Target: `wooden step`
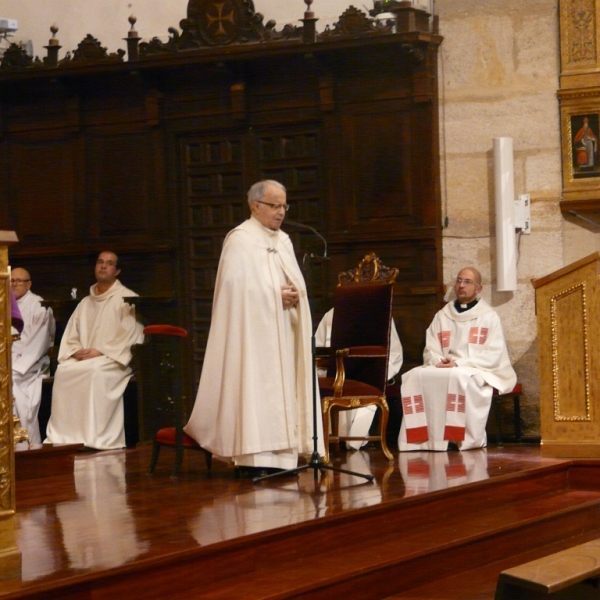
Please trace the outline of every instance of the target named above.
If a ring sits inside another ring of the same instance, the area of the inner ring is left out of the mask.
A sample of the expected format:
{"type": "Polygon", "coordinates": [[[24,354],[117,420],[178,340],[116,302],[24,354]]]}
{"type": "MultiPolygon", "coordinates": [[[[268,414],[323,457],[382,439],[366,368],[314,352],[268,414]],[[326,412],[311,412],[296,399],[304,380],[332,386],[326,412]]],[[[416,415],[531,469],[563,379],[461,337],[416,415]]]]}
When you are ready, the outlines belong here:
{"type": "MultiPolygon", "coordinates": [[[[563,539],[549,545],[539,546],[524,553],[518,553],[507,556],[496,562],[473,569],[463,571],[445,578],[435,579],[421,586],[414,587],[409,590],[388,596],[384,600],[495,600],[499,574],[506,570],[530,561],[597,538],[600,532],[600,526],[587,531],[571,538],[563,539]]],[[[517,599],[510,596],[510,600],[517,599]]]]}
{"type": "MultiPolygon", "coordinates": [[[[73,578],[60,589],[60,599],[84,598],[93,585],[93,600],[127,596],[162,599],[181,597],[181,582],[185,581],[186,597],[219,599],[312,598],[381,598],[410,591],[438,579],[499,562],[508,555],[523,553],[572,538],[600,524],[600,463],[563,463],[416,497],[404,499],[300,524],[173,554],[160,560],[151,558],[93,577],[89,574],[73,578]]],[[[53,584],[44,586],[39,596],[29,594],[27,598],[47,598],[53,584]]]]}

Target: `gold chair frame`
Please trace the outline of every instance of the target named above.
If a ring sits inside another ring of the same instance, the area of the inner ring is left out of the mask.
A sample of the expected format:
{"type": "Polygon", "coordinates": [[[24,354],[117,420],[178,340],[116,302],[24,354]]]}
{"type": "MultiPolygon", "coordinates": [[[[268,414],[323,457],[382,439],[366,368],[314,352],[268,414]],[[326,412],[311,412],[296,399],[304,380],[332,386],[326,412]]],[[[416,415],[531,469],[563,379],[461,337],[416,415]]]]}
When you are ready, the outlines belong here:
{"type": "MultiPolygon", "coordinates": [[[[360,346],[349,348],[337,349],[335,358],[336,366],[335,378],[333,384],[333,396],[329,395],[322,397],[322,408],[325,451],[324,461],[329,463],[329,444],[356,440],[379,441],[383,452],[387,459],[391,462],[395,459],[387,447],[386,436],[386,431],[389,418],[389,408],[385,394],[385,385],[381,395],[362,394],[344,395],[344,385],[346,381],[346,371],[345,360],[349,358],[363,358],[386,359],[386,367],[389,350],[389,338],[386,347],[380,346],[360,346]],[[380,430],[379,435],[369,435],[365,437],[339,436],[338,415],[332,420],[331,413],[363,407],[374,405],[380,408],[380,430]]],[[[397,268],[390,268],[382,264],[378,256],[372,252],[364,257],[356,268],[341,272],[338,276],[338,287],[355,283],[392,286],[399,272],[397,268]]]]}

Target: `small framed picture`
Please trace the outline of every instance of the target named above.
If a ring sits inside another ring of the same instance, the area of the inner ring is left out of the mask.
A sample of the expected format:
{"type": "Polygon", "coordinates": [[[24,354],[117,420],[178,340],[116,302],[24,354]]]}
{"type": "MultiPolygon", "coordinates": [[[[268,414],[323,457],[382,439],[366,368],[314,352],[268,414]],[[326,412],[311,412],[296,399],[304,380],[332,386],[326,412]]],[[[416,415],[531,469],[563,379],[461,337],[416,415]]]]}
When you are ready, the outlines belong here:
{"type": "Polygon", "coordinates": [[[590,112],[585,114],[570,115],[570,121],[571,171],[573,179],[580,179],[596,177],[600,177],[599,146],[598,148],[600,132],[599,127],[600,120],[599,113],[590,112]]]}
{"type": "Polygon", "coordinates": [[[561,102],[561,146],[563,191],[560,205],[563,212],[574,210],[600,210],[600,95],[595,92],[582,97],[570,90],[565,92],[561,91],[559,95],[561,102]]]}

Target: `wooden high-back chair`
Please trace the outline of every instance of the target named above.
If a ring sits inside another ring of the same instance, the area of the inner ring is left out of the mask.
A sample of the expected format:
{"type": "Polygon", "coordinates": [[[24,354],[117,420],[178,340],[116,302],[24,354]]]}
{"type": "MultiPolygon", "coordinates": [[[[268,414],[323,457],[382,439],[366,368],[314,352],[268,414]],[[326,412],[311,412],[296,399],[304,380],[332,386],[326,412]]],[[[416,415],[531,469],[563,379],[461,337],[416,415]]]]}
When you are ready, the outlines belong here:
{"type": "Polygon", "coordinates": [[[335,296],[327,376],[318,380],[322,404],[325,451],[325,462],[329,461],[329,443],[344,440],[358,440],[379,441],[387,459],[393,462],[393,456],[386,445],[386,429],[390,413],[385,394],[386,388],[392,312],[393,284],[399,270],[385,267],[375,254],[367,254],[356,269],[339,273],[335,296]],[[338,412],[374,405],[380,409],[379,435],[360,438],[339,435],[338,412]]]}

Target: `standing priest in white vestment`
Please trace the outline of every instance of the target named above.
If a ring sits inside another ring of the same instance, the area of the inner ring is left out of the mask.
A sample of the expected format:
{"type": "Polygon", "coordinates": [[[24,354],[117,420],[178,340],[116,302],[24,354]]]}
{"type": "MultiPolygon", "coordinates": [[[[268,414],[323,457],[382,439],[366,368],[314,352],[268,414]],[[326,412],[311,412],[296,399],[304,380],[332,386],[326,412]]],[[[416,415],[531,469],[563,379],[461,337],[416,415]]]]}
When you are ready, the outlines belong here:
{"type": "Polygon", "coordinates": [[[38,419],[42,390],[42,382],[50,363],[47,350],[54,344],[55,324],[52,310],[41,305],[43,299],[31,291],[32,282],[28,270],[14,267],[11,271],[11,287],[24,323],[20,338],[12,342],[12,374],[14,405],[14,413],[19,419],[22,427],[27,429],[30,444],[41,444],[38,419]]]}
{"type": "Polygon", "coordinates": [[[135,292],[123,286],[117,278],[120,272],[117,255],[112,252],[101,252],[96,262],[95,273],[97,283],[90,288],[90,295],[79,303],[68,323],[61,341],[53,389],[51,415],[47,428],[46,443],[62,444],[69,443],[83,443],[86,447],[102,450],[122,448],[125,444],[123,394],[132,373],[128,365],[132,359],[131,346],[143,341],[142,325],[135,319],[135,307],[126,303],[123,297],[138,296],[135,292]]]}
{"type": "Polygon", "coordinates": [[[486,301],[477,297],[482,289],[480,272],[469,266],[458,273],[454,288],[457,298],[437,313],[427,331],[423,366],[411,370],[402,377],[401,395],[404,414],[399,437],[399,450],[447,450],[449,441],[455,443],[460,450],[484,447],[487,442],[485,429],[494,387],[501,393],[511,392],[516,382],[516,376],[509,359],[499,317],[486,301]]]}
{"type": "MultiPolygon", "coordinates": [[[[339,420],[339,434],[343,436],[356,437],[364,437],[368,436],[370,428],[376,413],[377,407],[372,405],[350,410],[340,411],[339,420]]],[[[390,332],[390,344],[387,374],[388,380],[392,380],[400,371],[403,361],[403,351],[399,336],[393,319],[392,318],[390,332]]],[[[315,335],[315,343],[317,347],[330,347],[334,311],[332,307],[323,317],[317,328],[315,335]]],[[[357,450],[368,444],[368,440],[348,440],[344,442],[347,447],[357,450]]],[[[319,377],[326,377],[326,369],[318,369],[319,377]]]]}
{"type": "MultiPolygon", "coordinates": [[[[306,287],[289,236],[280,229],[288,208],[285,188],[277,181],[265,180],[252,185],[247,195],[252,217],[228,233],[223,244],[216,281],[210,331],[195,405],[185,431],[205,449],[246,471],[292,469],[298,466],[298,455],[313,453],[312,390],[313,366],[311,352],[312,325],[306,287]]],[[[323,453],[322,420],[318,418],[318,436],[323,453]]]]}

